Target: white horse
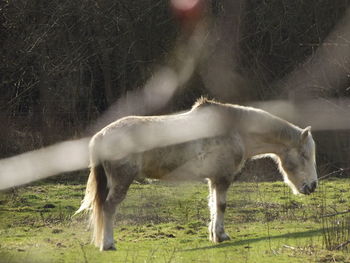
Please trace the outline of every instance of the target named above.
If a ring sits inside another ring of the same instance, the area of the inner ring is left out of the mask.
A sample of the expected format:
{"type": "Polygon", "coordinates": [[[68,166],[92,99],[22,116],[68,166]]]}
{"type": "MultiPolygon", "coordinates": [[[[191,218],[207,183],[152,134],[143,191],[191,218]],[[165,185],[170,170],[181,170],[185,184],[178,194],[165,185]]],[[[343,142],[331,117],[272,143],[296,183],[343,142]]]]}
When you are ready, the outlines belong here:
{"type": "Polygon", "coordinates": [[[214,242],[220,242],[230,239],[224,229],[224,214],[226,206],[226,193],[235,176],[240,170],[247,159],[271,156],[277,163],[286,183],[290,186],[294,193],[309,194],[315,191],[317,184],[317,177],[315,155],[315,144],[310,131],[310,127],[302,129],[288,122],[259,109],[229,104],[223,104],[202,98],[187,112],[173,115],[155,116],[132,116],[123,118],[109,125],[93,136],[90,142],[90,164],[91,170],[87,185],[85,197],[77,213],[83,210],[89,210],[91,214],[91,224],[93,228],[93,242],[102,250],[108,250],[115,249],[113,234],[113,218],[118,204],[124,199],[130,185],[136,177],[142,177],[169,180],[207,179],[209,187],[209,206],[210,210],[209,239],[214,242]]]}

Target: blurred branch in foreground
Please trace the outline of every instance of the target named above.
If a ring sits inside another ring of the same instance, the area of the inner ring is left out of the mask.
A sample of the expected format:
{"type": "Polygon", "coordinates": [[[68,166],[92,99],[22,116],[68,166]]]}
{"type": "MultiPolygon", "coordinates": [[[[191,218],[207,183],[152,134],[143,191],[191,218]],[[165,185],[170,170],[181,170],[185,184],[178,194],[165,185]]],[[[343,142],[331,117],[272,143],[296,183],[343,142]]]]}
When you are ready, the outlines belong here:
{"type": "Polygon", "coordinates": [[[288,96],[288,98],[296,102],[301,99],[323,97],[333,90],[343,86],[349,81],[350,63],[350,9],[348,9],[343,18],[325,40],[324,42],[316,45],[317,49],[314,55],[306,62],[296,69],[279,83],[284,87],[284,94],[288,96]]]}
{"type": "MultiPolygon", "coordinates": [[[[235,71],[238,53],[239,26],[241,19],[241,11],[244,6],[245,0],[233,2],[223,1],[226,11],[217,24],[217,28],[209,28],[210,17],[202,18],[189,27],[185,26],[183,34],[178,38],[169,60],[164,66],[158,68],[142,88],[126,92],[125,96],[119,99],[88,129],[90,133],[94,133],[109,123],[124,116],[133,115],[151,115],[156,113],[172,99],[176,91],[180,90],[191,77],[199,64],[199,70],[205,87],[215,96],[224,100],[232,101],[254,99],[243,94],[252,95],[240,74],[235,71]],[[208,32],[212,29],[212,35],[208,32]]],[[[318,99],[321,92],[327,92],[339,86],[340,83],[348,80],[349,65],[350,11],[348,10],[343,19],[325,41],[316,51],[313,57],[279,83],[285,87],[285,94],[293,101],[273,101],[250,103],[251,105],[261,108],[304,127],[310,125],[316,130],[322,131],[350,129],[349,105],[350,101],[346,99],[318,99]]],[[[78,140],[63,142],[39,150],[0,160],[0,190],[27,183],[65,172],[88,168],[88,145],[89,137],[78,140]]],[[[159,147],[159,142],[153,133],[149,132],[145,136],[152,137],[153,141],[145,148],[159,147]]],[[[202,130],[192,125],[191,133],[195,135],[192,139],[197,138],[202,130]]],[[[179,133],[177,143],[187,139],[179,133]]],[[[122,155],[141,149],[132,148],[122,155]]],[[[171,127],[177,131],[188,127],[171,127]]]]}
{"type": "Polygon", "coordinates": [[[87,168],[89,163],[88,152],[88,143],[91,138],[81,138],[83,139],[62,142],[45,148],[25,153],[12,157],[0,160],[0,190],[29,183],[35,181],[49,177],[58,174],[87,168]]]}
{"type": "MultiPolygon", "coordinates": [[[[197,66],[198,61],[203,54],[207,45],[207,36],[209,28],[209,20],[205,11],[204,5],[205,1],[200,0],[196,1],[178,1],[181,2],[199,2],[196,4],[202,6],[196,11],[201,13],[193,13],[193,18],[189,12],[183,17],[179,18],[182,26],[182,30],[170,55],[169,61],[167,65],[158,68],[150,79],[146,83],[143,88],[129,92],[124,96],[115,101],[89,129],[94,133],[111,122],[124,116],[137,115],[153,114],[164,107],[170,100],[178,89],[183,87],[193,74],[197,66]]],[[[177,10],[177,16],[180,12],[186,12],[182,10],[177,10]]]]}
{"type": "Polygon", "coordinates": [[[306,100],[296,105],[291,102],[282,100],[278,101],[268,101],[251,103],[252,105],[265,110],[273,114],[304,127],[311,125],[313,130],[321,131],[328,130],[350,130],[350,99],[315,99],[313,100],[306,100]]]}
{"type": "MultiPolygon", "coordinates": [[[[169,65],[160,67],[146,83],[144,88],[129,92],[123,97],[117,100],[88,130],[90,133],[94,133],[110,123],[122,117],[132,115],[150,115],[165,106],[173,96],[176,90],[184,85],[191,77],[196,67],[197,62],[205,46],[205,40],[208,28],[208,24],[203,14],[196,14],[195,21],[190,17],[182,18],[183,33],[178,39],[171,56],[169,65]],[[191,25],[191,30],[188,29],[186,18],[191,25]]],[[[0,189],[3,189],[28,183],[61,173],[71,171],[83,169],[88,167],[88,142],[90,138],[87,138],[59,143],[48,147],[0,160],[0,189]]],[[[125,152],[120,155],[125,156],[125,152]]],[[[205,11],[204,7],[201,12],[205,11]]]]}
{"type": "MultiPolygon", "coordinates": [[[[65,172],[88,168],[88,142],[90,138],[84,138],[79,140],[63,142],[49,147],[0,160],[0,189],[4,189],[24,184],[65,172]]],[[[119,134],[111,138],[106,148],[107,150],[106,154],[110,157],[110,153],[119,153],[115,158],[122,158],[132,153],[149,150],[158,147],[185,142],[190,140],[194,140],[219,134],[222,126],[225,122],[216,116],[214,112],[209,111],[194,117],[189,121],[184,122],[181,127],[175,126],[163,127],[159,129],[132,130],[127,133],[119,134]]],[[[311,124],[314,130],[350,129],[350,117],[347,113],[349,109],[350,101],[346,100],[340,102],[327,100],[311,100],[302,105],[295,106],[287,101],[272,101],[260,103],[251,103],[254,105],[295,123],[303,127],[311,124]]]]}

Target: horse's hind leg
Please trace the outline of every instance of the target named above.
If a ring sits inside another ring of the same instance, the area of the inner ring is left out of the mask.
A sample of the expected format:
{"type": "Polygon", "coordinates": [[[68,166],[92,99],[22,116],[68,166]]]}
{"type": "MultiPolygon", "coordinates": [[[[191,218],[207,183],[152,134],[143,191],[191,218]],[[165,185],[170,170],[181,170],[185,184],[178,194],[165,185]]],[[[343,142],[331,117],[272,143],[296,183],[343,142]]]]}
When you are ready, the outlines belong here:
{"type": "Polygon", "coordinates": [[[128,191],[129,187],[136,175],[134,169],[129,169],[129,166],[125,165],[113,170],[113,176],[111,172],[109,177],[108,182],[110,189],[105,202],[103,206],[103,239],[99,250],[115,250],[115,244],[113,230],[113,225],[114,217],[116,210],[117,206],[123,201],[128,191]]]}
{"type": "Polygon", "coordinates": [[[116,209],[117,204],[122,202],[111,197],[115,195],[115,192],[110,191],[106,200],[103,207],[103,239],[100,248],[101,252],[103,250],[115,250],[114,238],[113,233],[113,220],[116,209]]]}
{"type": "Polygon", "coordinates": [[[210,217],[211,215],[209,226],[209,239],[216,243],[231,239],[225,232],[224,227],[224,215],[226,207],[226,199],[227,191],[230,185],[229,180],[223,177],[216,180],[208,180],[209,190],[209,199],[210,217]]]}

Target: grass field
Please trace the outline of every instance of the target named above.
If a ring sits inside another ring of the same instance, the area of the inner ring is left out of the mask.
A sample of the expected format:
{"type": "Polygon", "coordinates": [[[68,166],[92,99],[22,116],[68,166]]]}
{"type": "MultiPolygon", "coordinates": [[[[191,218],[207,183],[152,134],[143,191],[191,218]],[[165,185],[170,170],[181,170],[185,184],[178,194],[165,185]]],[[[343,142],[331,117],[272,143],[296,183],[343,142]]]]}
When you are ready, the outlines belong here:
{"type": "Polygon", "coordinates": [[[116,220],[115,234],[117,242],[117,251],[101,252],[90,244],[90,233],[86,228],[86,216],[80,215],[72,218],[72,214],[78,207],[83,196],[85,185],[78,182],[70,183],[55,183],[48,181],[0,193],[0,262],[181,262],[350,262],[350,254],[347,249],[350,238],[350,218],[347,213],[338,214],[349,209],[350,185],[346,179],[330,179],[322,182],[315,194],[308,196],[294,196],[282,182],[270,183],[236,183],[230,188],[225,222],[227,232],[231,235],[231,240],[220,244],[212,244],[207,238],[208,211],[207,206],[207,186],[203,183],[171,185],[156,182],[149,184],[133,184],[126,199],[119,208],[116,220]]]}

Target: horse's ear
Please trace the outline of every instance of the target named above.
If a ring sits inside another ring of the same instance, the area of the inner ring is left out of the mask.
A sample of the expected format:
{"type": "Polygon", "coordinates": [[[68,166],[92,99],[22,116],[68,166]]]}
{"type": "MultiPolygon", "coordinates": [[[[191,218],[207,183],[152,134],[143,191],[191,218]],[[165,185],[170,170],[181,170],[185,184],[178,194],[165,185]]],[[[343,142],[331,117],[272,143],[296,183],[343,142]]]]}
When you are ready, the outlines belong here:
{"type": "Polygon", "coordinates": [[[302,132],[301,135],[301,142],[304,142],[307,138],[311,131],[311,126],[306,127],[302,132]]]}

